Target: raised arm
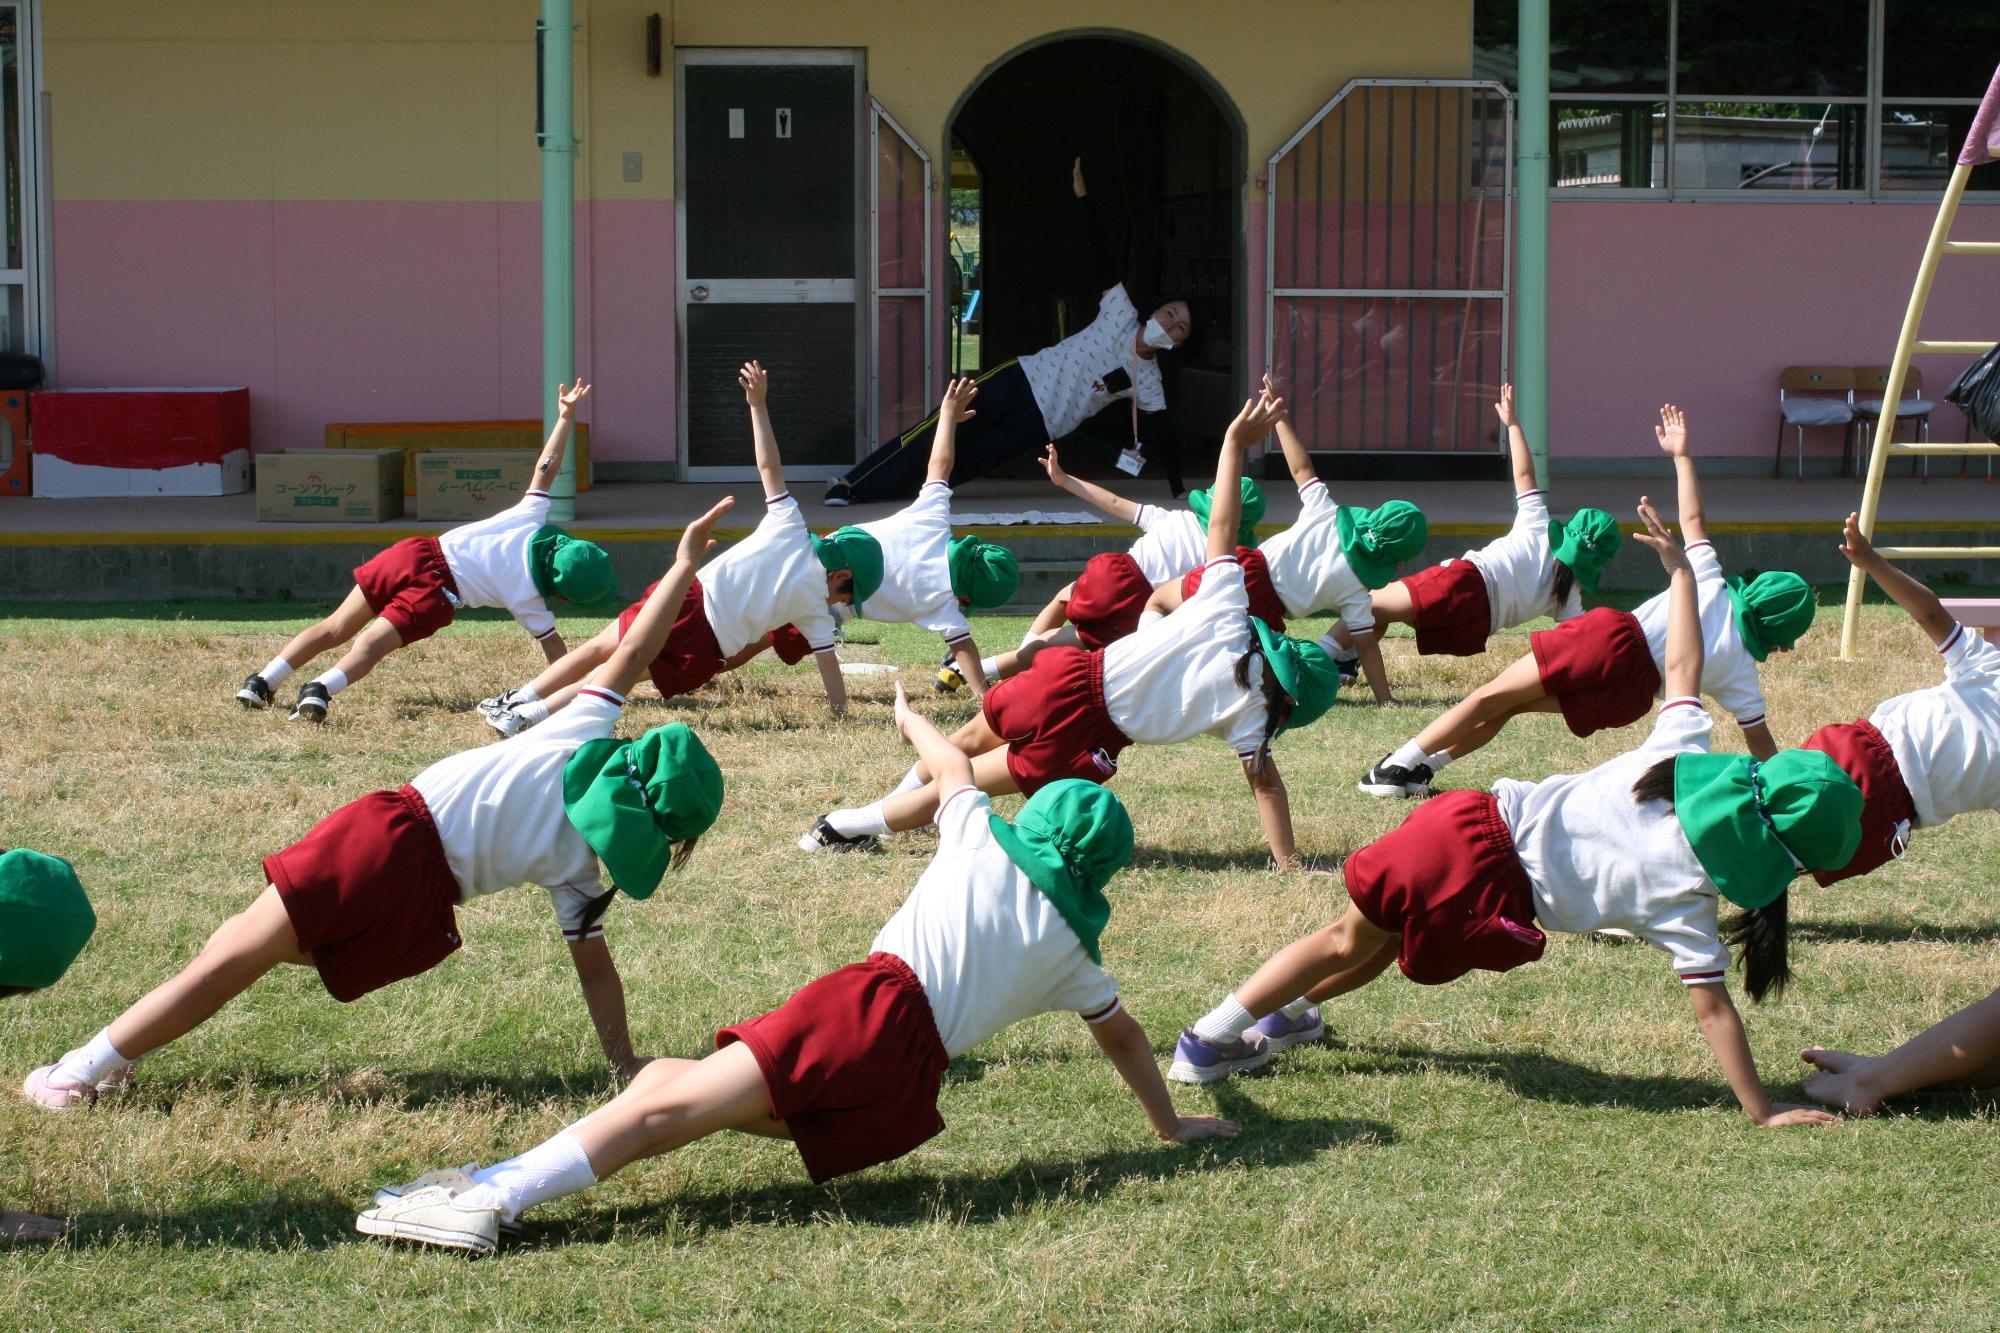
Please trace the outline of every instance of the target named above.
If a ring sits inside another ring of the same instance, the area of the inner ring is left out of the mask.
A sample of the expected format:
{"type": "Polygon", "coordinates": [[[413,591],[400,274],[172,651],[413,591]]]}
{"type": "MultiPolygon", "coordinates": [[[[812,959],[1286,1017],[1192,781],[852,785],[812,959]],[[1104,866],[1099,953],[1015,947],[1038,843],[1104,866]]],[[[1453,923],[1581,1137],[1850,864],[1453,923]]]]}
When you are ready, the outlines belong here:
{"type": "Polygon", "coordinates": [[[1867,573],[1883,591],[1903,609],[1929,637],[1935,646],[1942,646],[1956,630],[1956,622],[1931,590],[1912,576],[1884,559],[1860,532],[1857,515],[1851,512],[1845,521],[1841,553],[1851,564],[1867,573]]]}
{"type": "Polygon", "coordinates": [[[947,739],[930,720],[910,707],[903,687],[899,681],[895,691],[895,722],[899,735],[915,749],[922,764],[938,783],[938,792],[946,794],[960,787],[974,785],[972,761],[947,739]]]}
{"type": "MultiPolygon", "coordinates": [[[[1294,485],[1302,489],[1318,476],[1306,447],[1291,423],[1288,412],[1284,412],[1276,419],[1275,430],[1294,485]]],[[[1263,378],[1263,390],[1266,396],[1275,396],[1275,389],[1268,372],[1263,378]]]]}
{"type": "Polygon", "coordinates": [[[1123,268],[1117,251],[1099,211],[1089,198],[1081,167],[1081,157],[1077,157],[1072,164],[1072,191],[1083,214],[1088,248],[1095,278],[1100,291],[1108,291],[1122,280],[1123,268]]]}
{"type": "Polygon", "coordinates": [[[1107,514],[1124,522],[1136,524],[1141,506],[1093,483],[1071,476],[1060,465],[1056,445],[1050,441],[1039,461],[1053,484],[1107,514]]]}
{"type": "Polygon", "coordinates": [[[573,427],[576,407],[590,394],[590,386],[579,379],[574,385],[558,385],[558,412],[556,422],[544,445],[532,475],[532,489],[547,491],[560,467],[573,427]]]}
{"type": "Polygon", "coordinates": [[[1169,1142],[1184,1142],[1211,1137],[1236,1137],[1240,1131],[1236,1122],[1205,1116],[1182,1117],[1177,1113],[1144,1029],[1127,1011],[1122,1009],[1090,1027],[1091,1033],[1140,1104],[1154,1133],[1169,1142]]]}
{"type": "Polygon", "coordinates": [[[758,361],[752,360],[739,368],[738,379],[751,415],[755,461],[766,499],[771,499],[785,494],[787,490],[775,433],[767,409],[768,374],[758,361]]]}
{"type": "Polygon", "coordinates": [[[1665,654],[1665,697],[1670,699],[1699,697],[1704,655],[1695,579],[1683,547],[1677,542],[1648,497],[1642,497],[1637,510],[1646,531],[1636,534],[1636,539],[1656,552],[1669,575],[1668,624],[1665,654]]]}
{"type": "Polygon", "coordinates": [[[1689,446],[1684,413],[1676,405],[1666,404],[1660,410],[1661,423],[1656,429],[1656,437],[1662,450],[1674,460],[1677,482],[1678,519],[1684,541],[1688,544],[1708,541],[1698,479],[1689,446]]]}
{"type": "Polygon", "coordinates": [[[726,497],[685,528],[674,563],[662,578],[609,658],[589,678],[588,682],[624,695],[647,674],[648,667],[666,643],[701,559],[713,545],[710,535],[717,520],[733,506],[734,497],[726,497]]]}
{"type": "Polygon", "coordinates": [[[1216,476],[1211,493],[1211,506],[1207,534],[1207,559],[1212,560],[1233,553],[1242,512],[1241,478],[1245,456],[1250,445],[1265,436],[1283,411],[1285,400],[1272,396],[1268,391],[1247,400],[1227,430],[1218,459],[1216,476]]]}
{"type": "Polygon", "coordinates": [[[959,377],[949,384],[939,408],[927,473],[926,483],[941,482],[949,484],[955,462],[955,433],[957,423],[976,415],[970,404],[978,390],[976,382],[971,377],[959,377]]]}
{"type": "Polygon", "coordinates": [[[1510,383],[1502,385],[1500,400],[1494,404],[1495,411],[1507,433],[1515,495],[1520,496],[1536,490],[1538,486],[1532,453],[1524,431],[1519,422],[1514,403],[1514,386],[1510,383]]]}
{"type": "Polygon", "coordinates": [[[1741,1107],[1759,1127],[1781,1127],[1803,1124],[1824,1124],[1836,1122],[1837,1117],[1823,1110],[1792,1105],[1773,1105],[1761,1083],[1739,1016],[1724,985],[1712,983],[1687,986],[1701,1030],[1741,1107]]]}

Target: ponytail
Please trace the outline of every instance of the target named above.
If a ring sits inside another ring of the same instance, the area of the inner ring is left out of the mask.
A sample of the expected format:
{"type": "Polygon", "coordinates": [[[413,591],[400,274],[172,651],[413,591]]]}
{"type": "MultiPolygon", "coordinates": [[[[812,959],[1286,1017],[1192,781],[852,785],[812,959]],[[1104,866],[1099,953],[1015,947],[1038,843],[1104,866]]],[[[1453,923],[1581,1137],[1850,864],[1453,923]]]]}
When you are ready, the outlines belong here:
{"type": "Polygon", "coordinates": [[[1670,812],[1673,805],[1676,755],[1669,755],[1656,762],[1644,772],[1631,788],[1632,799],[1639,804],[1657,800],[1666,802],[1670,812]]]}
{"type": "Polygon", "coordinates": [[[1788,889],[1763,907],[1742,912],[1724,922],[1724,941],[1733,950],[1740,950],[1746,988],[1754,1002],[1761,1003],[1767,993],[1781,995],[1789,982],[1788,943],[1788,909],[1789,893],[1788,889]]]}
{"type": "Polygon", "coordinates": [[[1574,570],[1558,558],[1555,562],[1553,589],[1554,606],[1558,611],[1567,604],[1575,587],[1576,577],[1574,570]]]}
{"type": "Polygon", "coordinates": [[[1295,708],[1295,701],[1278,682],[1276,674],[1263,659],[1261,648],[1253,647],[1238,658],[1234,671],[1234,679],[1240,688],[1250,690],[1250,671],[1253,661],[1262,663],[1261,689],[1266,709],[1266,725],[1253,764],[1253,771],[1262,774],[1272,738],[1288,723],[1295,708]]]}

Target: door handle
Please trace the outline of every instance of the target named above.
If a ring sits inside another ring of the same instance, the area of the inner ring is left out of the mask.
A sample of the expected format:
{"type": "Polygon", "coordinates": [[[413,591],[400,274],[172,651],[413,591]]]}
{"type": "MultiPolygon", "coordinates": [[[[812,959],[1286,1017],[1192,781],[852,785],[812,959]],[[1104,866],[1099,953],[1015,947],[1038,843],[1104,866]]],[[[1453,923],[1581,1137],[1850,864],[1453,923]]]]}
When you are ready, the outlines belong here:
{"type": "Polygon", "coordinates": [[[708,300],[709,290],[706,285],[697,284],[690,289],[690,295],[693,300],[699,302],[708,300]]]}

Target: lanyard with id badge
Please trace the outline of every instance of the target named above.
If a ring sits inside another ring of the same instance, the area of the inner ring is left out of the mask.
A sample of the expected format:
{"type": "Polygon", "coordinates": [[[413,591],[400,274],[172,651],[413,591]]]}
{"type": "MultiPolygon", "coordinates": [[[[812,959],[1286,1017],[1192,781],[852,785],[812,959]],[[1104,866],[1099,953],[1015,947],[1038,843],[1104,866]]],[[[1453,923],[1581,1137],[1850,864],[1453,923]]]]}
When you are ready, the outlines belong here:
{"type": "Polygon", "coordinates": [[[1139,415],[1136,356],[1128,366],[1128,377],[1130,381],[1132,446],[1120,452],[1116,464],[1120,471],[1135,477],[1141,474],[1146,462],[1139,441],[1139,415]]]}

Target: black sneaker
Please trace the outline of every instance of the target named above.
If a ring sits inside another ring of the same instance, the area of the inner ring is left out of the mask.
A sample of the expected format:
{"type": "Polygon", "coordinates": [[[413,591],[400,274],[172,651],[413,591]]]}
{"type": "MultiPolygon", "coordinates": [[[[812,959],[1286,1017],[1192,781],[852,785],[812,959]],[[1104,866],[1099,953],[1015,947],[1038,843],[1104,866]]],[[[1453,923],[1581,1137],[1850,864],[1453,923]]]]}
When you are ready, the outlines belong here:
{"type": "Polygon", "coordinates": [[[829,485],[822,502],[829,507],[844,507],[852,504],[851,493],[847,484],[841,481],[837,481],[829,485]]]}
{"type": "Polygon", "coordinates": [[[967,683],[966,678],[957,663],[955,654],[948,650],[944,655],[933,682],[933,689],[940,694],[952,694],[965,687],[967,683]]]}
{"type": "Polygon", "coordinates": [[[845,836],[839,833],[833,828],[827,818],[822,815],[807,834],[800,838],[798,844],[801,850],[812,852],[824,851],[843,852],[868,851],[876,847],[880,839],[874,835],[845,836]]]}
{"type": "Polygon", "coordinates": [[[1342,679],[1343,684],[1350,683],[1357,679],[1360,673],[1360,658],[1358,654],[1344,658],[1334,657],[1334,663],[1342,679]]]}
{"type": "Polygon", "coordinates": [[[330,701],[330,696],[324,685],[314,681],[301,686],[294,709],[290,715],[290,720],[305,720],[317,723],[324,722],[330,701]]]}
{"type": "Polygon", "coordinates": [[[235,697],[245,708],[259,710],[267,708],[273,701],[273,692],[263,676],[254,673],[247,677],[241,689],[237,691],[235,697]]]}
{"type": "Polygon", "coordinates": [[[1429,764],[1421,762],[1410,768],[1389,763],[1386,754],[1383,760],[1373,767],[1357,786],[1363,794],[1377,797],[1427,798],[1435,793],[1430,784],[1434,774],[1429,764]]]}

